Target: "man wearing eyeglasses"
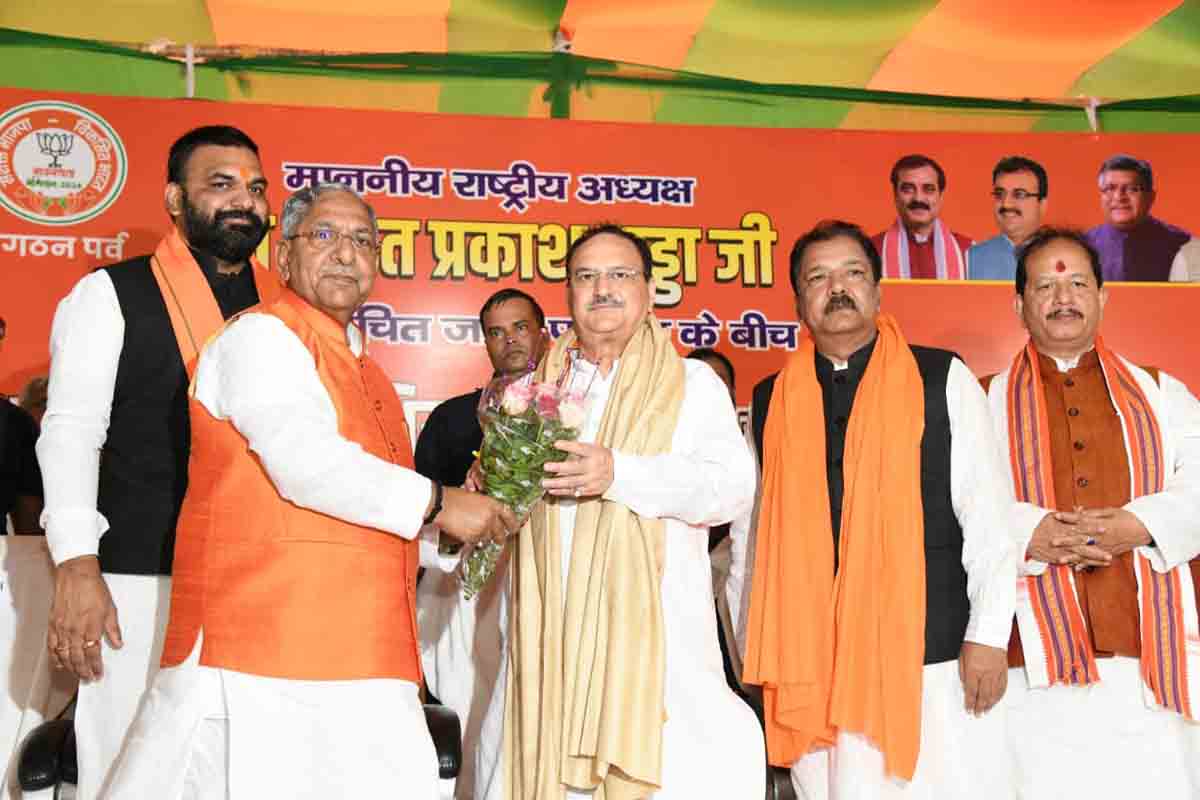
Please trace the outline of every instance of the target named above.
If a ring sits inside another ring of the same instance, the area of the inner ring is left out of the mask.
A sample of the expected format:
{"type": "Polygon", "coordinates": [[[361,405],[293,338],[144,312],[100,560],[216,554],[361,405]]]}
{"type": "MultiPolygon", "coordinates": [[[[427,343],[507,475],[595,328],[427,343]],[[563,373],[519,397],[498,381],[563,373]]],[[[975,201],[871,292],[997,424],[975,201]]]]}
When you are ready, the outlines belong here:
{"type": "Polygon", "coordinates": [[[312,798],[369,797],[385,789],[401,796],[429,800],[437,796],[437,760],[418,697],[421,672],[415,612],[416,575],[422,551],[435,560],[436,542],[421,532],[442,530],[464,541],[505,538],[518,527],[510,510],[485,495],[438,484],[416,473],[402,407],[385,372],[365,353],[363,337],[350,321],[373,287],[378,267],[378,229],[373,210],[342,184],[323,184],[295,192],[283,206],[277,264],[287,286],[276,301],[258,306],[225,327],[201,352],[190,397],[192,427],[191,482],[179,519],[170,614],[160,670],[130,733],[129,745],[113,772],[111,800],[247,797],[312,798]]]}
{"type": "Polygon", "coordinates": [[[1045,208],[1048,191],[1048,179],[1045,169],[1037,162],[1021,156],[1010,156],[1000,160],[993,170],[993,188],[991,193],[995,218],[1000,234],[984,242],[973,245],[967,252],[968,278],[982,280],[1012,280],[1016,269],[1016,249],[1040,227],[1045,208]]]}
{"type": "Polygon", "coordinates": [[[529,524],[512,546],[508,651],[484,728],[504,731],[503,753],[481,759],[475,800],[582,800],[595,797],[676,800],[762,797],[765,791],[762,732],[752,712],[726,685],[718,642],[707,545],[709,529],[749,510],[754,496],[754,461],[738,428],[728,390],[705,364],[681,358],[652,311],[655,293],[650,250],[644,240],[613,224],[590,229],[572,244],[566,256],[567,296],[573,328],[558,338],[539,368],[539,379],[586,387],[588,411],[578,441],[556,442],[569,458],[548,465],[547,499],[533,508],[529,524]]]}
{"type": "Polygon", "coordinates": [[[1156,197],[1152,170],[1150,162],[1120,153],[1108,159],[1101,165],[1098,176],[1101,208],[1106,222],[1086,232],[1087,241],[1100,253],[1104,280],[1109,281],[1168,281],[1177,252],[1192,237],[1189,232],[1153,217],[1150,212],[1156,197]]]}
{"type": "Polygon", "coordinates": [[[194,129],[173,142],[167,160],[164,205],[173,225],[153,253],[89,272],[58,305],[52,329],[50,387],[37,451],[43,474],[46,504],[42,519],[56,572],[48,638],[50,660],[81,678],[74,725],[78,755],[78,798],[94,800],[99,794],[158,661],[169,590],[176,522],[188,480],[189,438],[187,387],[201,345],[232,315],[279,292],[279,280],[251,256],[267,230],[267,185],[255,143],[242,131],[225,125],[194,129]]]}

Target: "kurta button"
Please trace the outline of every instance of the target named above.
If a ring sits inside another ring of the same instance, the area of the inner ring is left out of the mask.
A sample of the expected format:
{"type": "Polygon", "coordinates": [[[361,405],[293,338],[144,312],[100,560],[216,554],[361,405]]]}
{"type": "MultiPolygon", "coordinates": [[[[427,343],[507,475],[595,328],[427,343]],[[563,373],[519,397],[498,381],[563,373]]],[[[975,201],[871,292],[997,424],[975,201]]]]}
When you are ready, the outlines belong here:
{"type": "Polygon", "coordinates": [[[378,400],[374,403],[376,411],[381,410],[382,410],[383,406],[382,402],[378,400]]]}
{"type": "Polygon", "coordinates": [[[837,468],[841,468],[843,464],[843,460],[841,458],[837,458],[833,460],[833,466],[837,468]]]}
{"type": "Polygon", "coordinates": [[[1082,477],[1077,480],[1077,485],[1081,488],[1087,487],[1089,483],[1088,479],[1082,477]]]}
{"type": "Polygon", "coordinates": [[[1073,444],[1074,449],[1078,451],[1084,450],[1085,444],[1081,441],[1075,441],[1073,444]]]}
{"type": "Polygon", "coordinates": [[[1071,378],[1066,378],[1063,384],[1067,387],[1073,387],[1075,384],[1074,380],[1071,378]]]}
{"type": "Polygon", "coordinates": [[[845,384],[846,380],[844,375],[839,374],[834,377],[834,382],[838,384],[845,384]]]}
{"type": "Polygon", "coordinates": [[[844,427],[846,423],[846,418],[842,416],[835,417],[834,423],[835,427],[840,428],[844,427]]]}
{"type": "Polygon", "coordinates": [[[1078,416],[1080,412],[1078,408],[1070,407],[1067,412],[1069,416],[1074,417],[1078,416]]]}

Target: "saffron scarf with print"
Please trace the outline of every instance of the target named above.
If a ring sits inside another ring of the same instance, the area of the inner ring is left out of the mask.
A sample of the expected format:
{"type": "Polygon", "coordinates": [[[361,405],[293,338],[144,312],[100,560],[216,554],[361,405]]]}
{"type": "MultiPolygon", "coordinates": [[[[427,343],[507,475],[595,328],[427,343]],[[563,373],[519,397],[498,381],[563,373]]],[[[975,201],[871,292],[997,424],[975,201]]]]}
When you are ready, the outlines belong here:
{"type": "MultiPolygon", "coordinates": [[[[966,259],[957,241],[949,229],[939,219],[935,219],[931,235],[933,244],[937,279],[964,279],[966,259]]],[[[902,221],[897,219],[884,235],[881,255],[883,262],[883,276],[887,278],[897,278],[908,279],[912,277],[909,248],[909,238],[902,221]]]]}
{"type": "MultiPolygon", "coordinates": [[[[1197,637],[1197,610],[1190,569],[1186,563],[1164,573],[1154,570],[1149,560],[1135,548],[1132,560],[1137,581],[1141,645],[1141,670],[1147,702],[1195,720],[1191,699],[1193,684],[1200,675],[1200,653],[1190,653],[1186,642],[1197,637]]],[[[1030,686],[1089,685],[1099,680],[1094,654],[1077,595],[1072,569],[1065,565],[1049,565],[1041,575],[1018,578],[1017,620],[1030,686]]],[[[1009,370],[1006,397],[1009,450],[1017,499],[1048,509],[1059,509],[1055,496],[1049,438],[1049,427],[1036,350],[1031,340],[1014,360],[1009,370]]],[[[1121,421],[1130,471],[1132,497],[1162,492],[1166,479],[1162,434],[1156,412],[1126,364],[1097,338],[1095,346],[1111,399],[1121,421]]]]}

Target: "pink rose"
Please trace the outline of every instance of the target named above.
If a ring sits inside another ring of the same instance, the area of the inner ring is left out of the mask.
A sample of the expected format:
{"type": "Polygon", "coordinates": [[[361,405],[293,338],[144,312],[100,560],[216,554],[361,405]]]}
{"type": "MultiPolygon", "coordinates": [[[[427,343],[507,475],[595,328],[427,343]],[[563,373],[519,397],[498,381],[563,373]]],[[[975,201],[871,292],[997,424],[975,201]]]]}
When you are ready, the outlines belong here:
{"type": "Polygon", "coordinates": [[[548,393],[537,392],[534,399],[535,405],[538,415],[544,418],[553,418],[559,414],[559,402],[554,392],[548,393]]]}
{"type": "Polygon", "coordinates": [[[579,429],[583,424],[586,417],[586,413],[582,403],[568,395],[559,405],[558,411],[561,424],[566,427],[572,429],[579,429]]]}
{"type": "Polygon", "coordinates": [[[524,413],[528,408],[533,395],[533,389],[528,383],[516,382],[507,386],[504,392],[502,400],[502,407],[505,413],[516,416],[524,413]]]}

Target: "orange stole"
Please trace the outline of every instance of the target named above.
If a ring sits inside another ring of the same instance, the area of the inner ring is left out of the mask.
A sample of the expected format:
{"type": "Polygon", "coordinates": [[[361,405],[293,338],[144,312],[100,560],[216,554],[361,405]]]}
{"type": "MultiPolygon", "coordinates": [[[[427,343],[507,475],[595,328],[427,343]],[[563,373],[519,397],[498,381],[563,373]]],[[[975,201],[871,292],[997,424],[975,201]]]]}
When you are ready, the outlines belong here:
{"type": "Polygon", "coordinates": [[[815,375],[813,341],[806,336],[779,376],[768,412],[764,442],[762,497],[749,619],[744,681],[762,686],[769,763],[785,767],[816,748],[835,744],[837,732],[862,733],[883,754],[887,774],[911,781],[919,757],[925,622],[925,563],[920,448],[924,427],[924,387],[915,359],[893,317],[878,314],[879,339],[855,397],[847,433],[839,568],[835,576],[824,448],[825,430],[821,391],[815,375]]]}
{"type": "MultiPolygon", "coordinates": [[[[204,275],[178,230],[173,229],[161,240],[151,260],[151,270],[164,300],[175,337],[189,378],[193,376],[199,354],[205,342],[222,328],[224,322],[219,306],[204,275]]],[[[259,305],[266,305],[278,298],[282,287],[278,274],[271,271],[251,256],[250,265],[259,299],[259,305]]]]}
{"type": "MultiPolygon", "coordinates": [[[[170,667],[185,661],[203,629],[200,663],[258,675],[304,680],[394,678],[420,682],[421,672],[415,613],[415,591],[419,543],[298,507],[281,497],[240,433],[228,421],[216,420],[194,397],[191,401],[192,437],[189,488],[178,523],[170,617],[161,664],[170,667]]],[[[336,322],[285,289],[277,301],[259,311],[279,317],[309,350],[337,412],[339,432],[377,457],[411,469],[412,451],[402,407],[388,378],[369,356],[356,357],[345,342],[345,332],[336,322]]]]}

